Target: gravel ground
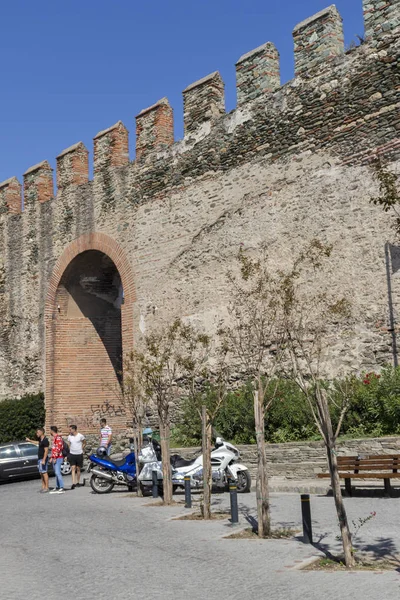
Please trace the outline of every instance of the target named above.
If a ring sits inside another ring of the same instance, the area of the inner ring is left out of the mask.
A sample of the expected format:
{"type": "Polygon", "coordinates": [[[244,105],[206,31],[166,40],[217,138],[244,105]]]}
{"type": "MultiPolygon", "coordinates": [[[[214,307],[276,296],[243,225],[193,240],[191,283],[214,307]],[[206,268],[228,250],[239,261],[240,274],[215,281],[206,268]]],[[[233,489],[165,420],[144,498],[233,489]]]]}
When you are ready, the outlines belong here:
{"type": "MultiPolygon", "coordinates": [[[[293,570],[304,560],[319,553],[315,547],[303,544],[300,540],[227,540],[222,538],[234,530],[226,521],[200,522],[171,520],[171,518],[188,512],[182,504],[170,507],[148,506],[153,500],[131,497],[124,488],[107,495],[94,495],[88,486],[58,495],[38,494],[40,483],[35,480],[0,485],[1,508],[0,517],[1,544],[0,549],[0,597],[5,600],[42,600],[43,596],[53,599],[82,598],[92,600],[129,598],[143,595],[150,600],[189,598],[195,600],[216,596],[219,600],[253,599],[290,600],[304,596],[311,600],[323,598],[327,600],[350,597],[354,600],[398,600],[400,591],[400,561],[398,570],[383,573],[369,572],[345,573],[308,572],[293,570]]],[[[378,514],[360,530],[357,547],[361,550],[372,550],[377,557],[386,551],[395,554],[400,550],[399,498],[346,498],[349,519],[364,517],[374,511],[378,514]]],[[[341,545],[335,539],[338,532],[332,497],[312,496],[314,537],[320,548],[338,551],[341,545]]],[[[273,526],[301,528],[300,500],[298,494],[272,494],[273,526]]],[[[255,493],[239,496],[241,525],[245,525],[255,516],[255,493]]],[[[229,506],[229,495],[213,495],[214,509],[229,506]]],[[[182,495],[175,498],[182,502],[182,495]]]]}

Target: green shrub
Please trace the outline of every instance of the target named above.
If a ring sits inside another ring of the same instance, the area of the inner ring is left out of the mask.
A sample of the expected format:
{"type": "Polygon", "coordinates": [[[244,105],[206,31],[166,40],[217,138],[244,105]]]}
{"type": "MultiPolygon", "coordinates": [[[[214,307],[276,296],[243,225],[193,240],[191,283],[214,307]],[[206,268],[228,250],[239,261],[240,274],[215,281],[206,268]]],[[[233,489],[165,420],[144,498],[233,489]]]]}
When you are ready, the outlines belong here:
{"type": "Polygon", "coordinates": [[[16,440],[23,440],[27,437],[33,438],[35,434],[37,427],[43,426],[45,421],[44,396],[42,393],[34,395],[26,395],[20,399],[8,399],[0,402],[0,443],[4,443],[16,440]]]}
{"type": "Polygon", "coordinates": [[[373,373],[366,373],[354,380],[354,389],[351,404],[343,425],[343,434],[355,437],[393,435],[400,434],[400,368],[387,367],[382,370],[380,375],[373,373]]]}
{"type": "MultiPolygon", "coordinates": [[[[351,379],[351,403],[342,425],[341,435],[348,438],[365,437],[377,437],[387,435],[400,435],[400,368],[385,367],[380,374],[366,373],[351,379]]],[[[295,383],[285,380],[280,380],[278,390],[278,396],[266,413],[265,428],[267,442],[274,443],[321,439],[306,399],[295,383]]],[[[246,444],[255,443],[255,431],[253,401],[251,385],[247,384],[235,391],[230,392],[219,412],[214,424],[216,430],[226,439],[238,444],[246,444]]],[[[201,423],[199,414],[191,405],[188,399],[182,401],[182,412],[179,420],[173,431],[173,445],[189,446],[201,444],[201,423]]],[[[338,421],[338,410],[332,405],[332,420],[334,429],[338,421]]]]}
{"type": "MultiPolygon", "coordinates": [[[[273,443],[311,439],[319,439],[310,410],[297,385],[291,382],[283,380],[279,384],[279,396],[267,412],[265,423],[266,441],[273,443]]],[[[251,444],[256,443],[252,388],[249,383],[242,387],[229,393],[218,414],[214,423],[215,430],[226,439],[237,444],[251,444]]],[[[201,421],[199,413],[192,405],[190,399],[183,399],[180,418],[172,433],[172,444],[177,446],[201,445],[201,421]]]]}

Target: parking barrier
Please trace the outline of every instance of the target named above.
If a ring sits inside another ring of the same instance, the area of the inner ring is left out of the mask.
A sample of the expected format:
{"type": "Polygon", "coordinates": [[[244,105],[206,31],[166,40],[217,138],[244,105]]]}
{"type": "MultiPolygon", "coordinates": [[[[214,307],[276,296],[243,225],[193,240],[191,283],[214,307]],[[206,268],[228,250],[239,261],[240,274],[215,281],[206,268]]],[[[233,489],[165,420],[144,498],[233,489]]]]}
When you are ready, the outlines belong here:
{"type": "Polygon", "coordinates": [[[301,494],[301,509],[302,513],[303,533],[303,539],[304,543],[311,544],[313,543],[312,524],[311,518],[311,514],[310,495],[308,494],[301,494]]]}
{"type": "Polygon", "coordinates": [[[157,498],[159,497],[158,482],[158,474],[156,470],[153,470],[152,473],[152,496],[153,498],[157,498]]]}
{"type": "Polygon", "coordinates": [[[189,476],[184,476],[185,497],[185,508],[191,508],[192,506],[191,491],[191,477],[189,476]]]}
{"type": "Polygon", "coordinates": [[[239,521],[238,507],[237,490],[237,486],[235,482],[231,481],[229,484],[230,499],[231,519],[231,523],[236,525],[239,521]]]}

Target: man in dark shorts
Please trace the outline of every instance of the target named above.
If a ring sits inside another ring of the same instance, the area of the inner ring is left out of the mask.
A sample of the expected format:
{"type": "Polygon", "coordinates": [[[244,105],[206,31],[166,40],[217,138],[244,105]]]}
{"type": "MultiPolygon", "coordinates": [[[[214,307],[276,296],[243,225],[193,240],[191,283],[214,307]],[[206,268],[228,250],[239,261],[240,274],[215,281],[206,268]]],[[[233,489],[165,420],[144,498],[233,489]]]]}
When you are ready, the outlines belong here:
{"type": "MultiPolygon", "coordinates": [[[[77,425],[70,425],[70,435],[68,436],[69,454],[69,461],[71,466],[72,484],[71,488],[72,490],[80,486],[80,475],[83,464],[83,453],[86,443],[85,437],[77,431],[77,425]]],[[[85,481],[81,484],[85,486],[85,481]]]]}
{"type": "Polygon", "coordinates": [[[47,493],[49,490],[48,467],[48,463],[49,441],[45,435],[43,428],[38,428],[36,432],[37,440],[32,440],[28,438],[25,440],[38,446],[38,469],[41,476],[42,486],[41,493],[47,493]]]}

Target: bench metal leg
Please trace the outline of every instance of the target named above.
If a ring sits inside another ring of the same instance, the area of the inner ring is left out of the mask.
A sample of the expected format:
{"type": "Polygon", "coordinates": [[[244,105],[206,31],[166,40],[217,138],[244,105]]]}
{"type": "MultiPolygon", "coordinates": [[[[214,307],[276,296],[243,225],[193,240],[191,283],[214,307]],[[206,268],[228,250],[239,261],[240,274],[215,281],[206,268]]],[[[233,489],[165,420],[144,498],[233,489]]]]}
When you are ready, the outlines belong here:
{"type": "Polygon", "coordinates": [[[390,479],[384,479],[385,494],[391,497],[391,483],[390,479]]]}
{"type": "Polygon", "coordinates": [[[349,496],[352,496],[352,492],[351,479],[349,478],[345,478],[345,487],[346,491],[349,496]]]}

